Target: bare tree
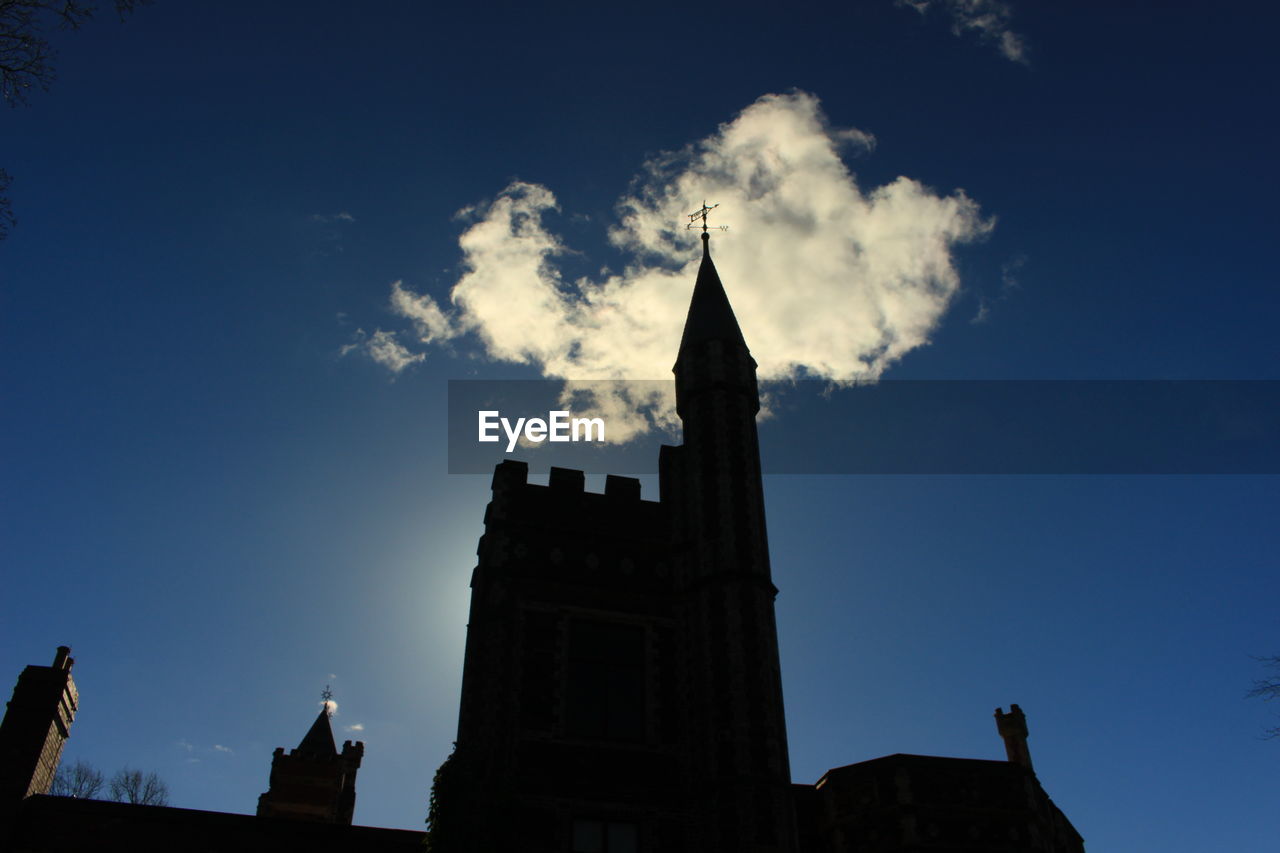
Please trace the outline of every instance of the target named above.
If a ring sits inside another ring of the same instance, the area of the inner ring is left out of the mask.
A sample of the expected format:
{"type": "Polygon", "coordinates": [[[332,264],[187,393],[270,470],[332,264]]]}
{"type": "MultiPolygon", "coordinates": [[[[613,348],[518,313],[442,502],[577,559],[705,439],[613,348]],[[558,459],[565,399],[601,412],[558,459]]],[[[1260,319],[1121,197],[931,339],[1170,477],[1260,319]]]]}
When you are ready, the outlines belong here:
{"type": "Polygon", "coordinates": [[[168,787],[154,772],[145,773],[127,767],[117,772],[111,779],[109,787],[109,798],[115,801],[135,804],[165,806],[168,802],[168,787]]]}
{"type": "MultiPolygon", "coordinates": [[[[26,104],[28,92],[35,88],[47,91],[56,76],[53,65],[55,53],[48,39],[49,28],[76,30],[92,17],[97,8],[97,0],[0,0],[0,94],[9,105],[26,104]]],[[[118,15],[123,19],[138,5],[149,0],[113,0],[118,15]]]]}
{"type": "Polygon", "coordinates": [[[15,220],[11,208],[11,203],[7,192],[11,182],[11,176],[4,169],[0,169],[0,241],[6,237],[15,220]]]}
{"type": "MultiPolygon", "coordinates": [[[[54,61],[56,56],[48,37],[52,29],[76,30],[91,18],[98,7],[98,0],[0,0],[0,97],[11,106],[26,105],[30,91],[37,89],[47,91],[55,79],[54,61]]],[[[10,202],[6,193],[10,180],[8,173],[0,169],[0,240],[4,239],[14,223],[10,202]]],[[[113,0],[114,8],[122,21],[136,6],[146,4],[151,0],[113,0]]]]}
{"type": "MultiPolygon", "coordinates": [[[[1280,655],[1274,655],[1257,658],[1261,663],[1275,671],[1273,675],[1265,678],[1255,680],[1253,688],[1246,694],[1247,698],[1260,698],[1265,701],[1280,698],[1280,655]]],[[[1280,737],[1280,725],[1276,725],[1265,730],[1265,737],[1270,738],[1280,737]]]]}
{"type": "Polygon", "coordinates": [[[88,799],[96,798],[104,784],[104,777],[95,767],[81,759],[72,764],[62,764],[58,769],[51,784],[50,795],[88,799]]]}

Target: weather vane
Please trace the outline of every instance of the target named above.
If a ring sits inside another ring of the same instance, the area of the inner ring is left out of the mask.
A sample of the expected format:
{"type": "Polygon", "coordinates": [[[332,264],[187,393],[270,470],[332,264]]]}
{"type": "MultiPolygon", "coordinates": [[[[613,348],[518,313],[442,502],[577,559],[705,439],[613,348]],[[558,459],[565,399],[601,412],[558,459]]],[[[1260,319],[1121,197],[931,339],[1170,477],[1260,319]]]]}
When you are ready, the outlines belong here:
{"type": "Polygon", "coordinates": [[[322,692],[322,702],[327,715],[332,716],[332,709],[331,705],[332,701],[333,693],[329,685],[327,685],[322,692]]]}
{"type": "Polygon", "coordinates": [[[701,221],[701,229],[705,238],[709,230],[715,230],[728,231],[728,225],[714,226],[709,226],[707,222],[708,214],[713,210],[719,206],[719,204],[708,206],[705,200],[700,210],[687,215],[690,221],[687,227],[687,231],[697,227],[699,218],[701,221]]]}

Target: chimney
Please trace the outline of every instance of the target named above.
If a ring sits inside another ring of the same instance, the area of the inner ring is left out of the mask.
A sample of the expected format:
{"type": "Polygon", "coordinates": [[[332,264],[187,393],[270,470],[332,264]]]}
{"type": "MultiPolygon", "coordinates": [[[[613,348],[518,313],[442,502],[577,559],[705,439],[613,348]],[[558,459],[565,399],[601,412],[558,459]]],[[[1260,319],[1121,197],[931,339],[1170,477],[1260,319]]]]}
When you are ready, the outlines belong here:
{"type": "Polygon", "coordinates": [[[1000,708],[996,708],[995,715],[998,732],[1004,741],[1008,761],[1022,766],[1034,772],[1027,743],[1028,731],[1025,715],[1017,704],[1011,704],[1009,713],[1005,714],[1000,708]]]}
{"type": "Polygon", "coordinates": [[[58,646],[52,669],[59,670],[70,671],[74,663],[74,659],[70,657],[70,647],[66,646],[58,646]]]}

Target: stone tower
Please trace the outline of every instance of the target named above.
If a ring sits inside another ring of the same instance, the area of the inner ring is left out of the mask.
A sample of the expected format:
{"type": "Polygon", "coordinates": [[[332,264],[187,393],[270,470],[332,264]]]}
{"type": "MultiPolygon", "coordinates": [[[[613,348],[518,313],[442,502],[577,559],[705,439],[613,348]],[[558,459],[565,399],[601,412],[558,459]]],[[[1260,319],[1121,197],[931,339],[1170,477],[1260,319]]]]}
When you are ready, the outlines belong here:
{"type": "Polygon", "coordinates": [[[286,754],[283,747],[276,748],[273,754],[269,790],[260,796],[257,811],[258,817],[276,817],[350,825],[353,819],[356,775],[363,756],[364,744],[345,740],[341,752],[337,750],[331,728],[327,702],[297,748],[286,754]]]}
{"type": "Polygon", "coordinates": [[[71,672],[74,662],[68,646],[58,647],[52,666],[28,665],[20,675],[0,727],[0,808],[7,811],[28,796],[48,793],[77,710],[78,696],[71,672]]]}
{"type": "Polygon", "coordinates": [[[776,591],[771,579],[756,421],[759,405],[756,369],[709,253],[709,237],[704,231],[702,259],[675,367],[677,409],[683,425],[684,445],[663,450],[662,497],[671,507],[672,536],[682,581],[679,609],[683,648],[687,649],[687,700],[698,813],[711,818],[698,823],[698,849],[733,851],[793,851],[795,830],[774,607],[776,591]]]}
{"type": "Polygon", "coordinates": [[[457,745],[437,776],[433,804],[433,842],[441,849],[519,849],[544,853],[724,853],[794,851],[796,842],[778,658],[755,419],[759,404],[754,366],[703,237],[703,254],[675,367],[678,411],[684,425],[684,445],[661,449],[659,501],[641,501],[639,481],[610,475],[603,494],[585,493],[583,472],[552,468],[548,486],[528,483],[525,463],[507,461],[497,467],[474,572],[457,745]]]}

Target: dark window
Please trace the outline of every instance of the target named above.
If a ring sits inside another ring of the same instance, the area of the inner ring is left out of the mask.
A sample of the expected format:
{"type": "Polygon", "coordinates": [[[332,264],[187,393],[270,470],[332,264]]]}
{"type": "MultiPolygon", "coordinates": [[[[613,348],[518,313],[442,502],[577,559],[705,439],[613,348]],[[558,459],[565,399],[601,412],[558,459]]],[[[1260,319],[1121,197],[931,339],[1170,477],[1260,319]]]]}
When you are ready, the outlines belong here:
{"type": "Polygon", "coordinates": [[[572,853],[638,853],[638,826],[634,823],[598,821],[598,820],[579,820],[573,821],[572,853]]]}
{"type": "Polygon", "coordinates": [[[616,623],[574,620],[570,627],[566,698],[566,730],[570,736],[594,739],[635,742],[645,740],[645,669],[644,665],[645,635],[643,627],[616,623]]]}

